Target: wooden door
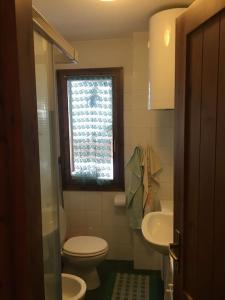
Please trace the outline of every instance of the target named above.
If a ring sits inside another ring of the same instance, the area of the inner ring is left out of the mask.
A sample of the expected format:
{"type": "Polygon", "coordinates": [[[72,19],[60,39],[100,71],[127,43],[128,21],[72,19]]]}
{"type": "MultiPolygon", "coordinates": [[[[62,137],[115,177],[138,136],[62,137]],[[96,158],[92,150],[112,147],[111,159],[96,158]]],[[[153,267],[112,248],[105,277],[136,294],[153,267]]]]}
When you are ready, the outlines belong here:
{"type": "Polygon", "coordinates": [[[178,258],[178,262],[175,261],[174,288],[174,298],[178,300],[184,299],[207,300],[225,299],[224,289],[225,271],[225,262],[223,255],[225,244],[225,9],[225,1],[196,0],[186,13],[177,20],[176,67],[176,121],[175,164],[175,185],[174,234],[175,244],[171,249],[178,258]]]}
{"type": "Polygon", "coordinates": [[[37,116],[34,64],[32,7],[31,0],[0,0],[0,7],[0,123],[0,300],[44,300],[42,247],[41,214],[40,180],[39,169],[37,116]]]}

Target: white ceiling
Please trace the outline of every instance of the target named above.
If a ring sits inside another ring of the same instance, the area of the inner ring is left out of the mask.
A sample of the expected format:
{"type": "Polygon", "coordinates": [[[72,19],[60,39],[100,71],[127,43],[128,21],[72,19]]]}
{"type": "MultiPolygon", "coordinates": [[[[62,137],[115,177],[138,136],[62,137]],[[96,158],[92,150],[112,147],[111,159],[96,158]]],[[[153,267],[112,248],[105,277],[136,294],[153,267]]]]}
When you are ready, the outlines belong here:
{"type": "Polygon", "coordinates": [[[97,0],[33,0],[33,4],[63,36],[70,40],[98,39],[107,38],[117,38],[130,36],[133,31],[143,31],[148,29],[148,20],[151,15],[156,12],[163,9],[172,7],[188,5],[192,3],[195,0],[116,0],[113,2],[104,2],[97,0]]]}

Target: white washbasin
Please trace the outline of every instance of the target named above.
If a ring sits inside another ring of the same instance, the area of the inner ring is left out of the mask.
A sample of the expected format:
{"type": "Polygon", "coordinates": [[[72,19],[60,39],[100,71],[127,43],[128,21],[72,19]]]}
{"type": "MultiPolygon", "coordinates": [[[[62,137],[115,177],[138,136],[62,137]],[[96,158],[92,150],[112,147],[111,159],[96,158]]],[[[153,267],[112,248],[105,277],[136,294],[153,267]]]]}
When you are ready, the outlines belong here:
{"type": "Polygon", "coordinates": [[[169,251],[169,244],[173,242],[173,214],[169,212],[153,212],[146,214],[142,222],[142,226],[141,227],[144,238],[151,244],[152,248],[161,253],[161,254],[168,255],[169,251]]]}

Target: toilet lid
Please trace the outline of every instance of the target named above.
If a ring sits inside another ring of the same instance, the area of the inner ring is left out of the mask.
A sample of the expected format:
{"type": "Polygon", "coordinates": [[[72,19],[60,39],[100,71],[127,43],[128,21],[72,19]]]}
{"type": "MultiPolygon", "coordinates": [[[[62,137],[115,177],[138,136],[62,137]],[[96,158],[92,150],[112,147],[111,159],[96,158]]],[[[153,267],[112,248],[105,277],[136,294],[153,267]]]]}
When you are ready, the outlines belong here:
{"type": "Polygon", "coordinates": [[[63,250],[64,250],[69,253],[82,256],[87,255],[87,256],[102,253],[108,249],[108,245],[106,241],[104,239],[96,237],[88,236],[78,236],[69,239],[64,243],[63,250]]]}

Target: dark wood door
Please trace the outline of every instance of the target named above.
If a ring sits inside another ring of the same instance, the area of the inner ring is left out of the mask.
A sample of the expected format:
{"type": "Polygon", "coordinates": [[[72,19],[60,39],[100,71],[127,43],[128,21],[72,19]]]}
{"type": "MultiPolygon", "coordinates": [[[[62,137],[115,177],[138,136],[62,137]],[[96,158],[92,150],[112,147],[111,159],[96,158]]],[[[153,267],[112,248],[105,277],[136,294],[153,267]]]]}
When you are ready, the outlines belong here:
{"type": "Polygon", "coordinates": [[[176,71],[176,121],[175,166],[175,211],[174,234],[175,242],[180,242],[173,250],[180,261],[175,262],[174,287],[174,296],[177,300],[183,299],[210,300],[225,299],[223,288],[225,276],[225,261],[223,257],[223,250],[225,246],[225,10],[225,1],[197,0],[193,5],[177,22],[176,71]]]}
{"type": "Polygon", "coordinates": [[[37,117],[33,42],[32,5],[32,0],[0,0],[0,7],[0,132],[0,300],[7,300],[15,299],[20,300],[44,300],[44,295],[42,246],[41,213],[40,179],[39,170],[37,117]]]}

